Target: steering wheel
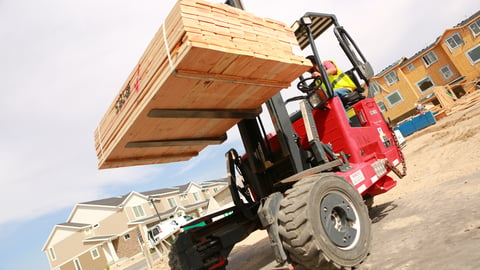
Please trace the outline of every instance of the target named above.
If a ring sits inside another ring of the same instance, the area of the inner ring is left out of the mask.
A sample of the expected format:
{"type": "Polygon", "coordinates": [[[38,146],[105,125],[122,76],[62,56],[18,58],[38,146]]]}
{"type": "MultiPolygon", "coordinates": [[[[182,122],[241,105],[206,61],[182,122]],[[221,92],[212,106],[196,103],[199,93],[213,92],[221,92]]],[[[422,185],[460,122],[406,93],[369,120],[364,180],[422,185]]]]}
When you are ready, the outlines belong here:
{"type": "Polygon", "coordinates": [[[320,84],[318,86],[315,81],[319,79],[319,77],[308,77],[310,78],[305,78],[300,80],[297,84],[297,89],[304,93],[311,93],[309,92],[315,91],[319,88],[320,84]]]}

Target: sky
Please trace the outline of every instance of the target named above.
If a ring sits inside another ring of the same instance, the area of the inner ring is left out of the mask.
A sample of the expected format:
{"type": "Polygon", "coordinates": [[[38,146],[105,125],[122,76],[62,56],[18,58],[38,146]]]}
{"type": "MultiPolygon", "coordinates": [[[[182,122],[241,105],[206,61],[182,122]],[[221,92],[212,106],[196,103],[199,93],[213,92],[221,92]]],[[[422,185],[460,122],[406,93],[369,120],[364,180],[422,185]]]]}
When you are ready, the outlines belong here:
{"type": "MultiPolygon", "coordinates": [[[[131,191],[144,191],[184,184],[190,181],[197,182],[221,178],[226,176],[224,153],[231,148],[243,149],[235,127],[228,132],[229,138],[223,145],[208,147],[196,157],[186,162],[102,170],[98,170],[93,133],[99,122],[173,5],[175,0],[141,0],[137,1],[115,0],[0,0],[0,184],[2,188],[0,219],[0,269],[49,269],[48,261],[41,250],[54,225],[65,221],[76,203],[126,194],[131,191]]],[[[290,25],[306,12],[333,13],[354,39],[377,73],[404,56],[409,57],[429,45],[448,28],[452,27],[479,10],[480,2],[473,0],[448,1],[444,0],[355,0],[298,0],[294,1],[254,0],[243,0],[244,9],[257,15],[278,20],[290,25]]],[[[328,52],[328,56],[336,56],[329,52],[330,44],[318,44],[321,53],[328,52]]]]}

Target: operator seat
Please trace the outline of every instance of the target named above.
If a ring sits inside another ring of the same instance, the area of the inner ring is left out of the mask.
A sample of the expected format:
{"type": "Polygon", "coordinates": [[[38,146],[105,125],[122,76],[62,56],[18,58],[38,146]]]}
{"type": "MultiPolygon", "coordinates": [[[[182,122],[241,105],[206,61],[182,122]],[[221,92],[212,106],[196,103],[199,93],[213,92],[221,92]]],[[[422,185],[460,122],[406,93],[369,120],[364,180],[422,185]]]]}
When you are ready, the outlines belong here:
{"type": "Polygon", "coordinates": [[[357,77],[356,77],[353,69],[344,72],[354,83],[357,87],[357,88],[341,98],[343,104],[345,108],[349,108],[349,107],[365,98],[364,94],[363,96],[364,89],[361,87],[357,77]]]}
{"type": "Polygon", "coordinates": [[[350,107],[354,104],[360,101],[366,97],[358,91],[357,90],[353,90],[355,91],[352,91],[346,95],[342,97],[341,98],[343,104],[345,108],[349,108],[350,107]]]}

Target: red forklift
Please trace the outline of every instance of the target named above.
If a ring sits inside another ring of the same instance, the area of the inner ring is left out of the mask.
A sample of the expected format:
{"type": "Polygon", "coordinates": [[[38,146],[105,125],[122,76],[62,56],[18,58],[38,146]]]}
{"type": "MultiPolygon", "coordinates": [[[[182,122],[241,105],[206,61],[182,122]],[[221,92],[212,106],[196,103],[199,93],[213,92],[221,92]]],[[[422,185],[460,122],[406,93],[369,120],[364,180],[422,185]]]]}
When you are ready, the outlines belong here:
{"type": "MultiPolygon", "coordinates": [[[[186,225],[190,228],[180,233],[173,244],[169,256],[169,264],[172,270],[200,270],[225,269],[228,263],[228,255],[236,244],[258,229],[266,229],[278,265],[298,265],[307,269],[352,269],[364,261],[368,254],[371,241],[371,223],[367,209],[372,206],[374,196],[387,192],[396,185],[396,181],[388,174],[393,171],[400,179],[405,175],[406,168],[401,149],[392,130],[383,117],[374,99],[366,94],[373,70],[351,37],[339,23],[334,15],[308,12],[294,24],[295,34],[302,50],[310,48],[316,63],[323,63],[314,41],[331,27],[339,44],[352,66],[346,73],[358,87],[342,99],[334,95],[333,87],[329,80],[324,65],[319,65],[321,77],[300,77],[297,85],[299,96],[284,100],[280,92],[265,103],[275,131],[267,135],[262,120],[259,116],[246,117],[237,124],[246,152],[240,156],[234,148],[226,153],[227,177],[234,206],[196,220],[186,225]],[[286,103],[296,100],[301,108],[297,113],[289,115],[286,108],[286,103]]],[[[225,2],[237,8],[243,8],[239,0],[225,2]]]]}

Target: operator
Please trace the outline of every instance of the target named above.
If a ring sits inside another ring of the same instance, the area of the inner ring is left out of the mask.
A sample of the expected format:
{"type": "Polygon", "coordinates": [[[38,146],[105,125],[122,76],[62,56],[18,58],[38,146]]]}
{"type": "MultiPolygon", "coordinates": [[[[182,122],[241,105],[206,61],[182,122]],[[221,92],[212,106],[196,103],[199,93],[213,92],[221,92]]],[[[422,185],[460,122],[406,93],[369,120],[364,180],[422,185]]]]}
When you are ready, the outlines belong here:
{"type": "Polygon", "coordinates": [[[425,113],[425,106],[421,103],[416,103],[415,106],[416,109],[418,114],[422,114],[425,113]]]}
{"type": "MultiPolygon", "coordinates": [[[[342,72],[333,61],[329,60],[323,62],[326,71],[330,82],[331,82],[334,91],[334,95],[341,98],[345,96],[349,93],[357,88],[355,84],[348,75],[342,72]]],[[[306,57],[312,62],[313,67],[309,71],[313,77],[321,77],[321,74],[318,65],[314,56],[310,55],[306,57]]]]}

